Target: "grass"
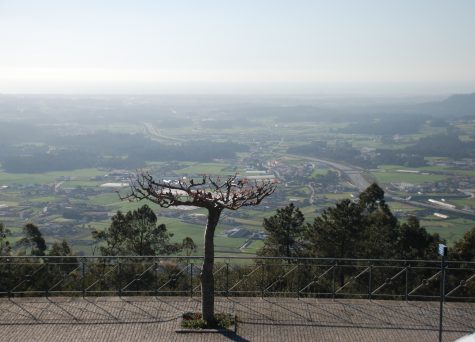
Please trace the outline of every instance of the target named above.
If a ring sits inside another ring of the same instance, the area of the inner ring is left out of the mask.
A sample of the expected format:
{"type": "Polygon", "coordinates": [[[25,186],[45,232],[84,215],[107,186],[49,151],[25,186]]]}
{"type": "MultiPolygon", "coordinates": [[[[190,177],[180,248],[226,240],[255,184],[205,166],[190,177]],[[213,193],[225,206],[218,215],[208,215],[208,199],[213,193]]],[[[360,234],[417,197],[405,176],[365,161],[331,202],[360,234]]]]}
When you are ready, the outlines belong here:
{"type": "Polygon", "coordinates": [[[470,220],[459,218],[440,219],[431,215],[421,218],[421,225],[426,228],[428,232],[433,233],[438,233],[442,238],[446,239],[448,244],[451,245],[456,241],[462,238],[465,232],[475,226],[474,220],[470,220]]]}
{"type": "Polygon", "coordinates": [[[235,317],[230,314],[218,313],[214,315],[214,322],[208,322],[203,319],[201,313],[187,312],[182,315],[181,327],[187,329],[226,329],[230,327],[235,324],[235,317]]]}
{"type": "MultiPolygon", "coordinates": [[[[443,172],[448,174],[452,174],[466,176],[475,176],[475,170],[461,170],[446,166],[431,166],[411,167],[407,167],[403,165],[387,164],[379,165],[375,172],[395,172],[398,170],[411,170],[430,173],[433,172],[443,172]]],[[[400,173],[402,172],[397,172],[400,173]]]]}
{"type": "Polygon", "coordinates": [[[234,249],[239,250],[239,246],[240,248],[247,240],[247,238],[234,238],[225,236],[215,236],[215,247],[219,248],[234,249]]]}
{"type": "Polygon", "coordinates": [[[421,210],[420,208],[409,205],[404,203],[396,202],[388,202],[389,206],[392,211],[397,211],[412,212],[421,210]]]}
{"type": "MultiPolygon", "coordinates": [[[[191,237],[197,246],[199,252],[203,250],[203,237],[205,224],[197,224],[184,222],[178,218],[174,218],[159,216],[157,222],[165,224],[169,232],[173,233],[172,242],[181,243],[185,237],[191,237]]],[[[218,224],[215,235],[214,241],[216,250],[227,252],[241,253],[240,248],[247,240],[247,238],[234,238],[228,237],[224,234],[225,228],[222,224],[218,224]]]]}
{"type": "Polygon", "coordinates": [[[316,178],[321,175],[325,175],[328,171],[330,169],[324,168],[318,168],[313,170],[310,176],[310,178],[316,178]]]}
{"type": "Polygon", "coordinates": [[[452,173],[463,176],[475,177],[475,170],[450,170],[452,173]]]}
{"type": "Polygon", "coordinates": [[[63,176],[76,177],[82,180],[87,180],[92,177],[97,176],[104,175],[105,172],[97,169],[76,169],[78,170],[64,171],[60,171],[41,173],[14,173],[0,172],[0,184],[6,184],[6,185],[15,183],[20,184],[47,184],[56,182],[58,178],[63,176]]]}
{"type": "Polygon", "coordinates": [[[229,165],[220,163],[192,163],[191,165],[181,169],[175,171],[175,173],[182,175],[199,175],[203,174],[216,175],[227,175],[235,173],[228,171],[229,165]]]}
{"type": "Polygon", "coordinates": [[[258,221],[254,219],[248,219],[238,218],[234,218],[234,221],[244,226],[249,229],[254,230],[257,228],[261,228],[262,226],[262,220],[260,221],[258,221]]]}
{"type": "Polygon", "coordinates": [[[73,181],[68,181],[63,184],[63,186],[71,188],[70,187],[76,188],[77,187],[96,187],[103,182],[92,181],[88,180],[71,180],[73,181]]]}
{"type": "Polygon", "coordinates": [[[120,203],[121,202],[117,194],[115,193],[103,193],[96,196],[92,197],[89,198],[89,202],[94,205],[102,205],[106,206],[120,203]]]}
{"type": "Polygon", "coordinates": [[[378,166],[378,170],[393,171],[400,170],[404,170],[425,171],[443,171],[448,170],[448,167],[442,166],[430,166],[412,167],[408,167],[403,165],[391,164],[383,164],[378,166]]]}
{"type": "MultiPolygon", "coordinates": [[[[10,201],[12,200],[10,198],[8,201],[2,200],[0,200],[0,205],[6,205],[8,208],[13,209],[19,205],[19,202],[10,201]]],[[[1,223],[1,219],[0,221],[1,223]]]]}
{"type": "Polygon", "coordinates": [[[339,200],[352,198],[351,195],[351,193],[336,193],[338,194],[330,193],[325,193],[327,194],[322,194],[322,197],[329,198],[327,199],[339,200]]]}
{"type": "Polygon", "coordinates": [[[45,196],[41,197],[37,197],[30,199],[33,202],[54,202],[58,200],[58,197],[54,196],[45,196]]]}
{"type": "Polygon", "coordinates": [[[460,208],[462,208],[466,206],[469,207],[475,207],[475,199],[473,198],[466,198],[462,199],[450,199],[450,202],[460,208]]]}
{"type": "Polygon", "coordinates": [[[434,182],[444,180],[446,177],[442,175],[420,174],[413,173],[393,172],[377,172],[379,171],[370,173],[380,182],[386,184],[394,182],[397,183],[402,183],[421,184],[427,182],[434,182]]]}
{"type": "Polygon", "coordinates": [[[249,253],[256,254],[258,250],[262,248],[264,245],[264,241],[262,240],[253,240],[250,245],[243,250],[247,253],[249,253]]]}
{"type": "Polygon", "coordinates": [[[317,216],[316,213],[316,206],[311,205],[305,207],[299,208],[303,215],[304,215],[306,222],[310,222],[317,216]]]}

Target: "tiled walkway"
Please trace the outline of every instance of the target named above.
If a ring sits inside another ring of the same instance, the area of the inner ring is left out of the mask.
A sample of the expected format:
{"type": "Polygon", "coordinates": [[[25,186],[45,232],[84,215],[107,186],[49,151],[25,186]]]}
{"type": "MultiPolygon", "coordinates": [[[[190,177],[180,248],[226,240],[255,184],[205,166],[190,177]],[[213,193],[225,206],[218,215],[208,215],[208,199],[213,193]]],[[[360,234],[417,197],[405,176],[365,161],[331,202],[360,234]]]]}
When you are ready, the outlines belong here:
{"type": "MultiPolygon", "coordinates": [[[[199,300],[177,297],[143,297],[57,298],[28,298],[0,299],[0,341],[138,341],[219,341],[226,340],[249,341],[438,341],[439,306],[437,302],[423,302],[311,299],[267,298],[217,298],[216,311],[235,313],[238,318],[237,331],[226,335],[218,333],[211,334],[207,333],[181,334],[175,332],[179,325],[179,318],[184,311],[199,311],[199,300]]],[[[444,341],[451,341],[475,330],[475,304],[461,303],[446,303],[444,322],[444,341]]]]}

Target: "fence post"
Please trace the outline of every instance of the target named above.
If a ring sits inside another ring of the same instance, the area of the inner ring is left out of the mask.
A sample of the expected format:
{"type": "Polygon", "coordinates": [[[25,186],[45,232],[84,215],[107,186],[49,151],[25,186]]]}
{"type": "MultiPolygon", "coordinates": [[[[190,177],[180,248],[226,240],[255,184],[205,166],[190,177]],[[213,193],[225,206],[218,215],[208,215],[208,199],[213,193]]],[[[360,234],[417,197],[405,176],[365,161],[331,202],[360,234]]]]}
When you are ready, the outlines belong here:
{"type": "Polygon", "coordinates": [[[117,270],[117,278],[118,294],[120,298],[122,295],[122,281],[121,283],[122,275],[122,268],[121,264],[120,259],[118,259],[117,270]]]}
{"type": "Polygon", "coordinates": [[[445,270],[446,266],[445,264],[446,258],[445,254],[443,257],[442,255],[441,266],[441,273],[440,294],[440,307],[439,328],[439,342],[442,342],[443,322],[443,304],[445,301],[445,270]]]}
{"type": "Polygon", "coordinates": [[[226,262],[226,297],[230,296],[229,295],[229,262],[226,262]]]}
{"type": "Polygon", "coordinates": [[[193,263],[190,263],[190,297],[193,298],[193,263]]]}
{"type": "Polygon", "coordinates": [[[12,266],[11,264],[12,260],[8,258],[7,259],[8,268],[7,266],[8,276],[8,298],[11,298],[12,296],[12,284],[13,286],[12,277],[12,272],[11,270],[12,266]]]}
{"type": "Polygon", "coordinates": [[[264,296],[264,285],[265,269],[265,263],[263,263],[261,275],[260,279],[261,281],[261,298],[265,297],[264,296]]]}
{"type": "Polygon", "coordinates": [[[409,278],[410,264],[408,264],[405,268],[405,301],[408,301],[408,284],[409,278]]]}
{"type": "Polygon", "coordinates": [[[300,284],[300,264],[298,260],[297,261],[297,267],[296,278],[297,282],[296,287],[296,297],[299,298],[300,298],[300,290],[299,292],[300,284]]]}
{"type": "Polygon", "coordinates": [[[154,292],[155,296],[158,296],[158,276],[159,266],[159,262],[155,261],[154,263],[155,281],[154,292]]]}
{"type": "Polygon", "coordinates": [[[443,244],[439,244],[438,246],[438,250],[439,254],[441,257],[441,269],[440,292],[440,303],[439,326],[439,342],[442,342],[443,322],[443,306],[445,299],[445,273],[447,254],[447,248],[448,247],[443,244]]]}
{"type": "Polygon", "coordinates": [[[45,295],[47,298],[49,294],[48,279],[48,269],[49,265],[48,262],[48,258],[44,258],[45,268],[44,274],[45,280],[45,285],[44,283],[45,288],[44,289],[45,295]]]}
{"type": "Polygon", "coordinates": [[[372,298],[372,270],[373,266],[374,265],[370,264],[369,269],[369,275],[368,292],[368,299],[371,300],[372,298]]]}
{"type": "Polygon", "coordinates": [[[333,267],[332,274],[332,298],[335,299],[335,284],[336,278],[335,280],[336,273],[336,269],[338,266],[338,261],[335,260],[334,269],[333,267]]]}
{"type": "Polygon", "coordinates": [[[82,291],[82,296],[84,299],[86,295],[85,278],[85,258],[82,258],[81,261],[81,273],[82,279],[81,283],[82,291]]]}
{"type": "MultiPolygon", "coordinates": [[[[140,286],[139,282],[141,281],[140,277],[140,273],[135,273],[134,277],[135,291],[135,295],[138,295],[139,293],[140,286]]],[[[134,268],[134,272],[136,271],[134,268]]]]}

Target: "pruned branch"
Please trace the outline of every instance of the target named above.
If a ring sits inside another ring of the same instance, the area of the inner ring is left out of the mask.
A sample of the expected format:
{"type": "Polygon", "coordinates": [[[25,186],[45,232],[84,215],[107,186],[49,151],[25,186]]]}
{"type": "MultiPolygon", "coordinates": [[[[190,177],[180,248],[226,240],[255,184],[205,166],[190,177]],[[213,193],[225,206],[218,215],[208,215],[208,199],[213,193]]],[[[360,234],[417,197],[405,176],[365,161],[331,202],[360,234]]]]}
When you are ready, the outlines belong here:
{"type": "Polygon", "coordinates": [[[135,176],[131,177],[129,192],[124,195],[118,194],[122,200],[136,201],[146,199],[162,207],[167,208],[173,206],[194,206],[217,210],[227,209],[236,210],[245,206],[254,206],[260,204],[263,199],[271,195],[276,190],[276,182],[272,180],[266,180],[249,182],[247,179],[241,179],[236,175],[230,176],[223,180],[219,177],[212,177],[205,174],[200,180],[183,178],[174,181],[158,180],[154,179],[148,172],[138,172],[135,176]]]}

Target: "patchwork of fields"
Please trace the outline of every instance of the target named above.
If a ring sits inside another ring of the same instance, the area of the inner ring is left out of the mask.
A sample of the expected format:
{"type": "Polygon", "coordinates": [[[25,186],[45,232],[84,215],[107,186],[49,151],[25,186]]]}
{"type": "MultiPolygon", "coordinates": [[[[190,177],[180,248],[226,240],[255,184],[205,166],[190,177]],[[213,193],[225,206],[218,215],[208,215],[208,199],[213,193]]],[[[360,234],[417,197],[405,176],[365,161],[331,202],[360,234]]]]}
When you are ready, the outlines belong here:
{"type": "MultiPolygon", "coordinates": [[[[381,163],[376,166],[353,165],[346,160],[355,152],[368,159],[376,154],[377,149],[403,150],[421,139],[442,133],[447,129],[424,123],[418,132],[388,138],[381,135],[347,132],[352,126],[351,121],[309,120],[251,116],[247,115],[243,120],[214,118],[206,120],[198,117],[185,120],[183,125],[176,125],[161,129],[159,123],[125,123],[119,122],[98,124],[96,129],[122,134],[127,133],[141,134],[154,141],[167,142],[175,145],[185,141],[198,140],[205,136],[207,141],[231,142],[248,145],[249,150],[236,152],[225,159],[214,159],[210,161],[171,161],[150,158],[144,168],[165,179],[175,179],[179,177],[200,177],[204,174],[222,176],[238,174],[243,177],[263,174],[275,177],[279,182],[277,191],[259,207],[224,212],[215,239],[218,254],[229,255],[256,252],[262,245],[262,240],[248,241],[248,237],[228,237],[227,231],[238,228],[252,233],[263,232],[262,220],[274,214],[276,209],[293,202],[299,207],[309,223],[326,208],[343,199],[356,199],[362,188],[342,170],[331,166],[334,162],[361,173],[361,180],[369,184],[374,180],[387,192],[389,206],[402,222],[410,215],[415,215],[430,232],[437,232],[451,244],[475,225],[473,217],[441,211],[447,218],[433,216],[439,209],[418,206],[394,198],[412,198],[425,204],[430,199],[445,201],[460,211],[475,212],[475,173],[468,160],[455,161],[447,157],[427,156],[425,166],[381,163]],[[323,156],[311,149],[305,153],[290,153],[289,149],[304,146],[314,144],[323,156]],[[226,120],[239,123],[241,128],[228,127],[226,120]],[[219,123],[220,128],[209,126],[208,122],[219,123]],[[325,155],[328,151],[335,151],[337,157],[325,155]],[[319,158],[328,159],[329,163],[318,162],[319,158]],[[342,157],[337,156],[343,151],[342,157]]],[[[120,210],[124,212],[136,209],[144,203],[121,201],[116,192],[128,189],[103,188],[100,184],[128,182],[130,173],[135,169],[85,168],[75,170],[34,173],[9,173],[0,170],[0,220],[11,230],[13,242],[20,237],[22,226],[30,221],[38,225],[49,243],[65,238],[79,251],[89,254],[96,250],[91,235],[92,230],[106,228],[110,223],[110,217],[120,210]]],[[[189,235],[201,250],[206,213],[202,210],[164,209],[148,202],[173,235],[173,242],[180,242],[189,235]]],[[[472,141],[475,125],[471,121],[453,123],[463,141],[472,141]]],[[[60,134],[74,134],[62,130],[60,134]]],[[[218,115],[231,115],[224,112],[218,115]]]]}

